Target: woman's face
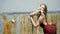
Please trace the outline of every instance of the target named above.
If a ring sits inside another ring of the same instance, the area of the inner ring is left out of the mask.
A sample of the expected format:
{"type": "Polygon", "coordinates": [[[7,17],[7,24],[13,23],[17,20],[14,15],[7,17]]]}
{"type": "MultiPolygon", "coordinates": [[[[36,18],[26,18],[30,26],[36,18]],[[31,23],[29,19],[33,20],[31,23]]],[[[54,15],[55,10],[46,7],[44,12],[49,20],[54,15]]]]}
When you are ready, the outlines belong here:
{"type": "Polygon", "coordinates": [[[44,11],[45,7],[46,6],[42,5],[39,7],[39,11],[40,10],[44,11]]]}

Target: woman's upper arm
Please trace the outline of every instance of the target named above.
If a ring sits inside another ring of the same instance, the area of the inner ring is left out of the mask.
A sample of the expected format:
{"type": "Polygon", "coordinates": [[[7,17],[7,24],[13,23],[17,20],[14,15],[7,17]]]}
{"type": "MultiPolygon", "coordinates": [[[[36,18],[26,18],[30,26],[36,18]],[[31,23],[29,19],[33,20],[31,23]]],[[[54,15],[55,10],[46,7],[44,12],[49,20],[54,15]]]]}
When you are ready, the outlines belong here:
{"type": "Polygon", "coordinates": [[[37,11],[35,12],[33,12],[29,15],[31,16],[35,16],[39,13],[37,11]]]}

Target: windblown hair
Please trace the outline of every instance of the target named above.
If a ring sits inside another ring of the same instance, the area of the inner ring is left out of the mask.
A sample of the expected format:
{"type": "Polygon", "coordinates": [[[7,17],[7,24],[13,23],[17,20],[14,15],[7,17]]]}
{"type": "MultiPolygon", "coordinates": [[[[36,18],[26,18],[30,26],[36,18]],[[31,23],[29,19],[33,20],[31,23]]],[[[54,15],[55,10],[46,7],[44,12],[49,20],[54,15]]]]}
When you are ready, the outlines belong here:
{"type": "MultiPolygon", "coordinates": [[[[44,5],[45,6],[44,11],[44,13],[46,21],[47,23],[47,5],[46,4],[42,4],[39,6],[44,5]]],[[[41,14],[41,12],[39,12],[38,16],[37,14],[38,18],[37,16],[38,20],[41,14]]]]}

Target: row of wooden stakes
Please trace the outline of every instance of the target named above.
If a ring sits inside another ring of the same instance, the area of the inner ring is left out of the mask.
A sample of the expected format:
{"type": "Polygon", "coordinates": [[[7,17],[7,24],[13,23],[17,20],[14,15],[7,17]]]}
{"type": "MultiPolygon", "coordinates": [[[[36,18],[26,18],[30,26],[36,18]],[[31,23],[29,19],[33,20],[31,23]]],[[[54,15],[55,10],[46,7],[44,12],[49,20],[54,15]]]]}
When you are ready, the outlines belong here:
{"type": "MultiPolygon", "coordinates": [[[[28,19],[28,14],[20,14],[19,17],[20,28],[19,31],[20,29],[19,34],[43,34],[43,31],[41,27],[40,26],[37,28],[34,27],[31,22],[29,18],[28,19]]],[[[12,23],[12,21],[8,19],[6,14],[4,14],[3,17],[4,28],[3,29],[3,34],[18,34],[16,33],[16,29],[17,25],[16,27],[17,21],[16,23],[18,16],[17,18],[16,14],[13,15],[14,17],[15,22],[12,23]]],[[[60,32],[60,28],[59,30],[60,26],[59,28],[60,24],[59,26],[60,22],[59,24],[60,20],[60,14],[48,14],[47,19],[48,22],[56,23],[57,27],[57,33],[59,34],[60,32]]],[[[37,22],[37,17],[35,15],[34,18],[35,22],[37,22]]]]}

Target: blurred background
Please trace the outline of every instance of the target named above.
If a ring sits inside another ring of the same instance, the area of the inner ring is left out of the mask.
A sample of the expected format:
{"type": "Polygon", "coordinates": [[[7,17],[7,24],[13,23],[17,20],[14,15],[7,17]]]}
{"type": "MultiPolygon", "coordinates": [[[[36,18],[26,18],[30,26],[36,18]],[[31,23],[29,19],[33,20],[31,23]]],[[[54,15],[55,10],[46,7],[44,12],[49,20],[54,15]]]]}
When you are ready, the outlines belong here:
{"type": "Polygon", "coordinates": [[[52,13],[60,13],[60,0],[0,0],[0,34],[3,34],[3,28],[4,26],[2,17],[3,13],[7,13],[8,17],[7,15],[8,19],[12,20],[10,19],[13,19],[13,15],[16,14],[17,18],[17,23],[16,30],[16,34],[20,34],[19,33],[20,26],[18,25],[20,25],[18,21],[19,21],[19,15],[18,14],[22,13],[26,13],[24,14],[29,13],[33,11],[37,11],[39,6],[41,5],[39,4],[46,4],[48,8],[48,13],[52,14],[50,13],[54,14],[52,13]]]}

